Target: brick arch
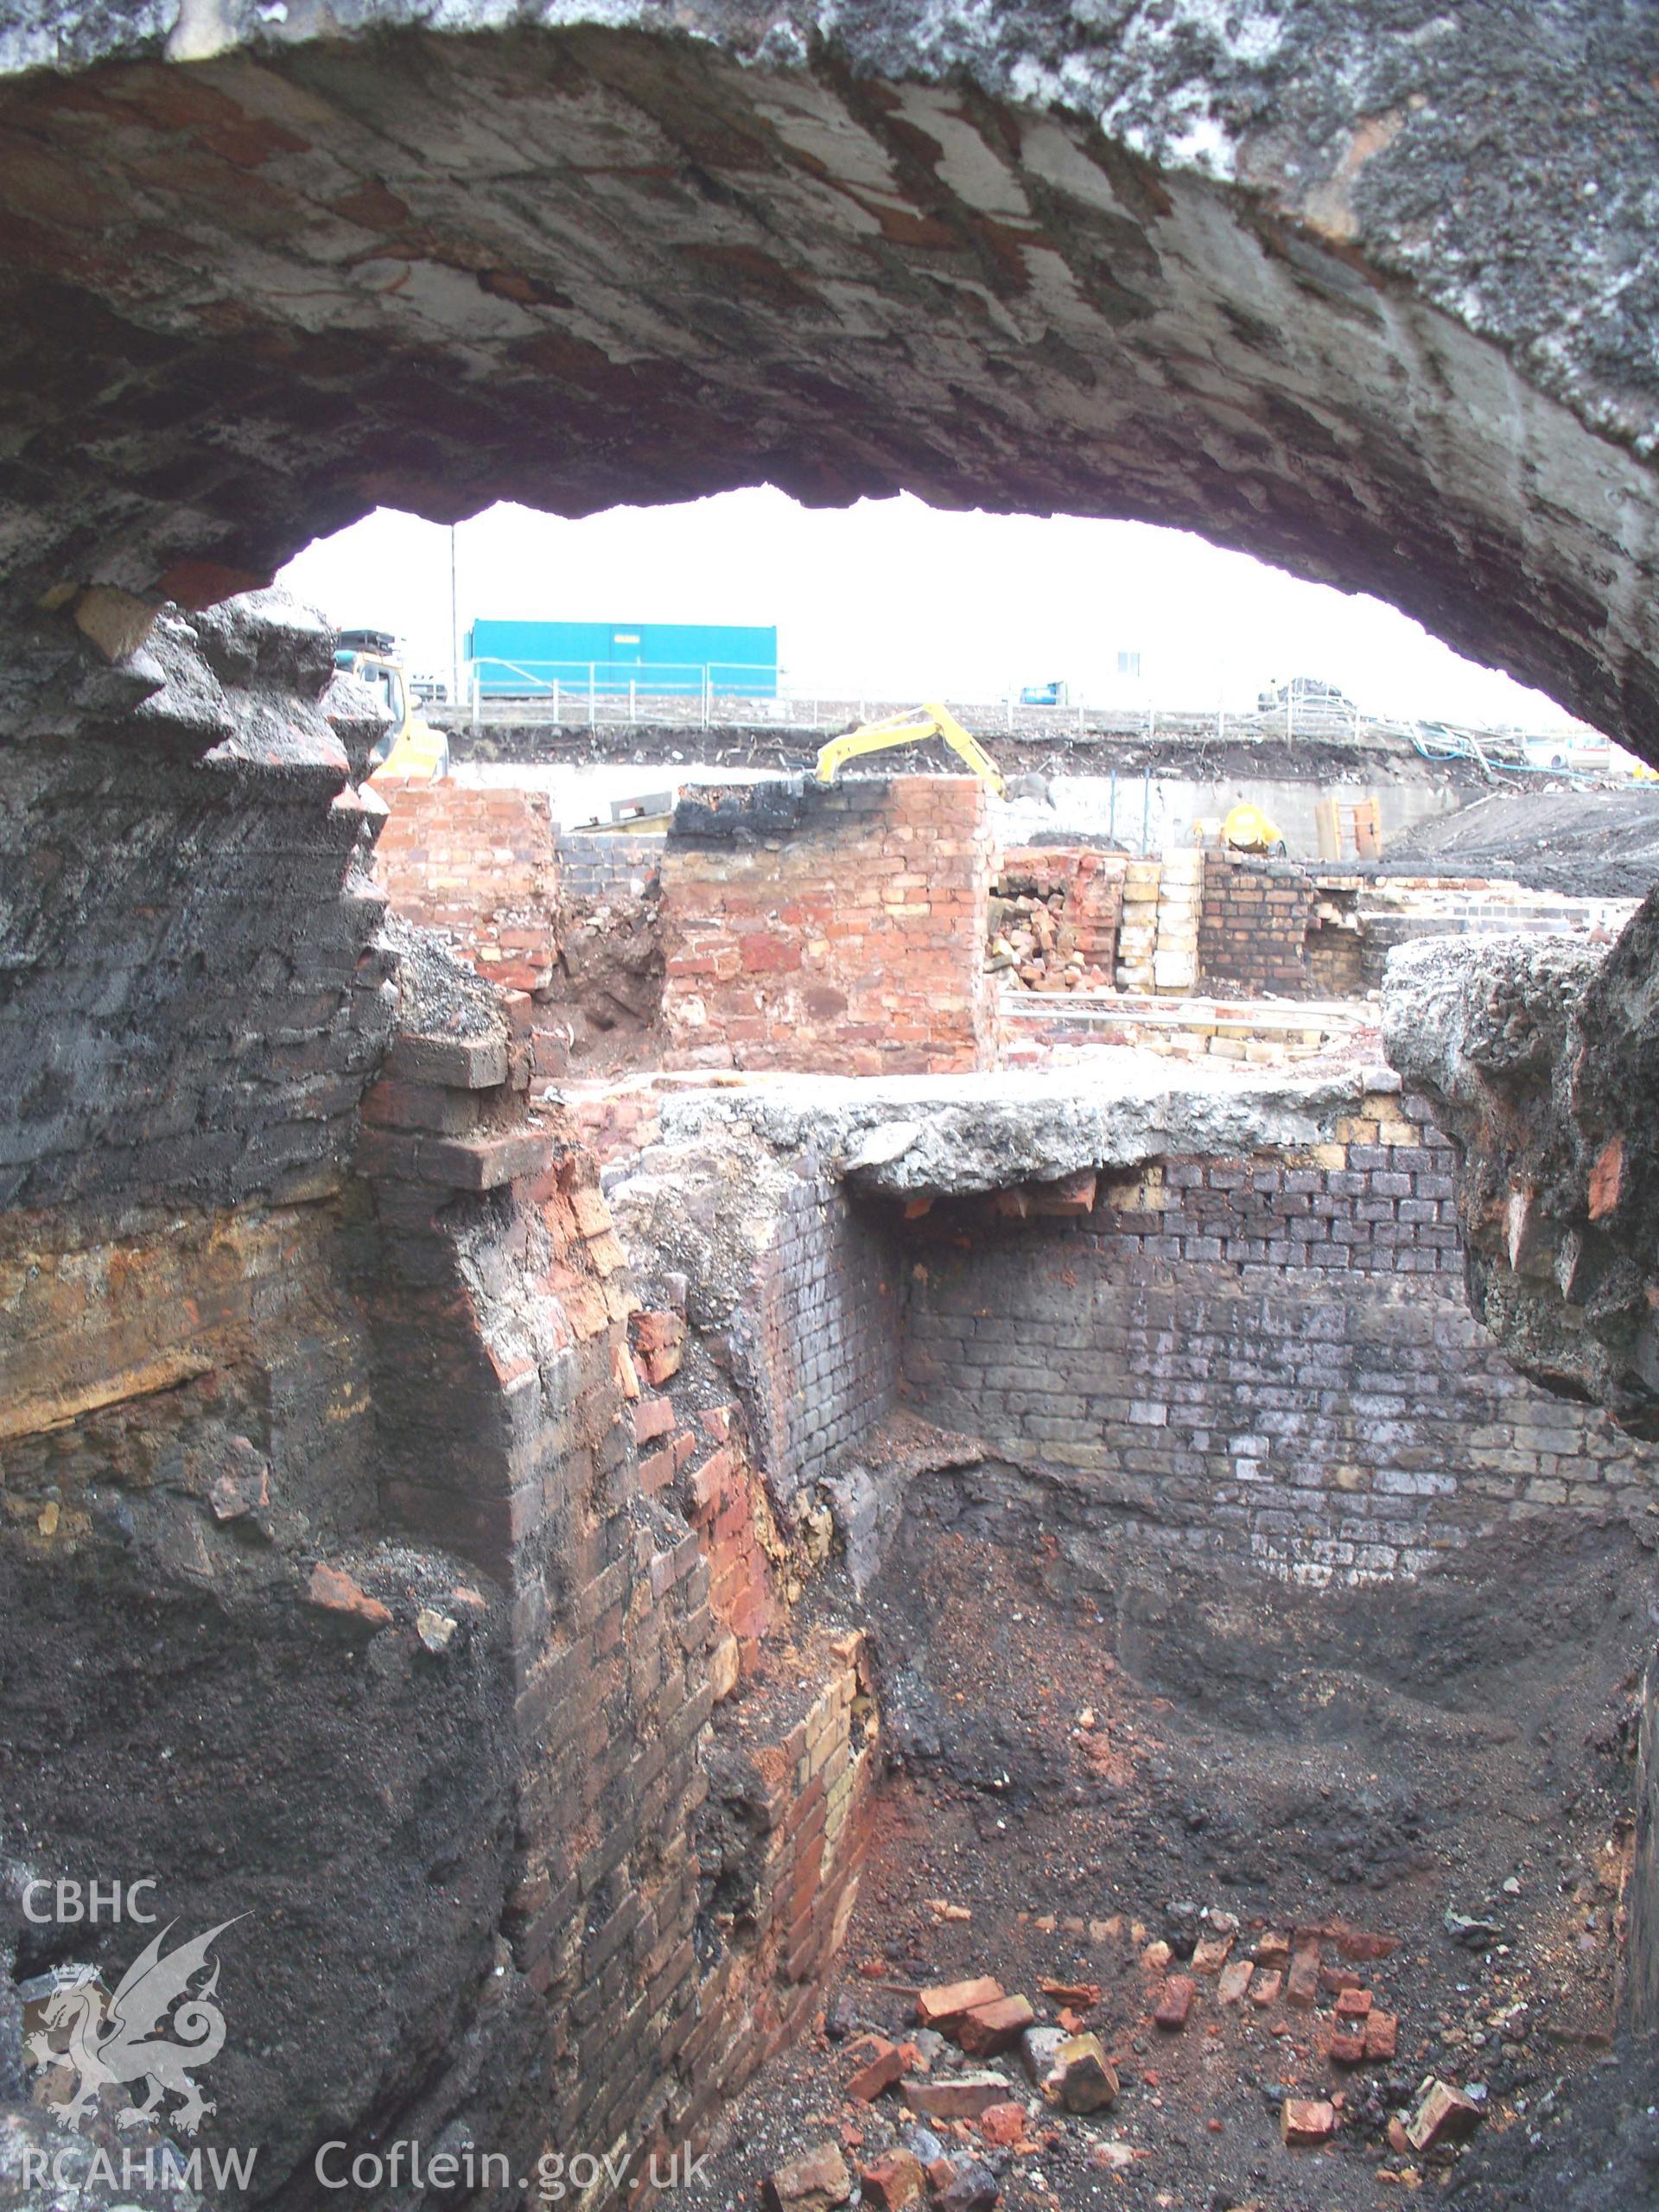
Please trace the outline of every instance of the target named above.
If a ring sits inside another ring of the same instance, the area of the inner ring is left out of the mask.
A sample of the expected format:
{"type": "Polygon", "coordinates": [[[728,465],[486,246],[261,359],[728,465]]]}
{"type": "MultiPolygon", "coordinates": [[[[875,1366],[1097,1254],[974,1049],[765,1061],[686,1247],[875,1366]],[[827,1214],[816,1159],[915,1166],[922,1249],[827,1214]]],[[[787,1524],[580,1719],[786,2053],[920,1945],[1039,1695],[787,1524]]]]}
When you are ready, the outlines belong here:
{"type": "MultiPolygon", "coordinates": [[[[20,444],[10,471],[5,566],[15,601],[68,604],[85,586],[201,606],[269,576],[299,545],[382,503],[453,518],[506,495],[569,514],[769,480],[821,504],[906,488],[941,505],[1147,518],[1402,606],[1464,650],[1505,666],[1642,747],[1659,747],[1653,594],[1652,349],[1643,338],[1639,179],[1650,174],[1659,108],[1619,10],[1473,10],[1422,40],[1376,9],[1307,10],[1221,33],[1132,8],[1109,49],[1017,12],[988,47],[889,0],[823,42],[753,9],[679,11],[703,36],[662,33],[649,14],[562,29],[318,36],[322,11],[296,0],[282,27],[233,6],[150,42],[100,14],[59,11],[55,72],[0,79],[0,284],[20,444]],[[1546,194],[1547,154],[1599,189],[1546,194]],[[1490,67],[1500,12],[1505,74],[1490,67]]],[[[86,626],[112,650],[132,640],[106,602],[86,626]]],[[[0,69],[47,59],[40,41],[0,48],[0,69]]]]}

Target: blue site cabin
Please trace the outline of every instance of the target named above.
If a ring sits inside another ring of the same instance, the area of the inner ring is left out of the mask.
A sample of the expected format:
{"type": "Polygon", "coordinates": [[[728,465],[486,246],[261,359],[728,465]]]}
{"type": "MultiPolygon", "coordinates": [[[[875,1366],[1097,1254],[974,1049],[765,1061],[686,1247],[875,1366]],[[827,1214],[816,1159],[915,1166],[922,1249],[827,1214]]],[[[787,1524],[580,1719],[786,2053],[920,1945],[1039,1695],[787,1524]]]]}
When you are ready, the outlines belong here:
{"type": "Polygon", "coordinates": [[[556,683],[562,691],[626,694],[632,684],[636,694],[696,695],[709,691],[757,697],[775,697],[778,690],[777,626],[679,624],[623,624],[477,619],[467,634],[467,654],[474,666],[480,694],[498,696],[545,696],[556,683]]]}

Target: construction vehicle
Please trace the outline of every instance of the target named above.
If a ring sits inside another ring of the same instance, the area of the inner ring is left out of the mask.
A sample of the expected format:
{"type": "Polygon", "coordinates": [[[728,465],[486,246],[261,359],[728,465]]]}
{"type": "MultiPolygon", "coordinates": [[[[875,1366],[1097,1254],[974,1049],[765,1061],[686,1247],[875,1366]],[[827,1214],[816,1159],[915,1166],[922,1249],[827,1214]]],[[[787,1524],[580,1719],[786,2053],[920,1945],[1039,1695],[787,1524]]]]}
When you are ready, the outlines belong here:
{"type": "Polygon", "coordinates": [[[992,759],[943,703],[925,702],[918,709],[899,712],[829,741],[818,752],[816,772],[820,784],[831,784],[839,767],[847,760],[880,750],[940,736],[998,798],[1006,796],[1006,781],[992,759]]]}
{"type": "Polygon", "coordinates": [[[397,639],[389,632],[360,629],[341,632],[334,658],[336,667],[356,677],[378,695],[392,718],[370,757],[370,779],[442,779],[450,773],[450,757],[448,734],[429,724],[418,710],[415,690],[397,655],[397,639]]]}

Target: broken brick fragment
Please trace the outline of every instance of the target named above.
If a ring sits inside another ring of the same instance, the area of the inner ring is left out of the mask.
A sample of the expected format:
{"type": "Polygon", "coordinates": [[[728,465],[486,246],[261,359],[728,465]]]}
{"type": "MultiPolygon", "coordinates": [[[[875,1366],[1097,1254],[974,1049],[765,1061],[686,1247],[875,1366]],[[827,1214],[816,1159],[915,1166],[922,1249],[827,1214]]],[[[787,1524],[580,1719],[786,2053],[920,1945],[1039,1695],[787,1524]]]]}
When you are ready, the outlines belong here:
{"type": "Polygon", "coordinates": [[[995,2147],[1009,2147],[1024,2138],[1028,2122],[1024,2107],[1017,2102],[1007,2101],[989,2107],[980,2115],[976,2124],[980,2133],[987,2143],[995,2147]]]}
{"type": "Polygon", "coordinates": [[[366,1625],[378,1628],[389,1624],[393,1616],[383,1603],[368,1596],[348,1573],[321,1562],[313,1569],[307,1589],[308,1602],[317,1608],[355,1619],[366,1625]]]}
{"type": "Polygon", "coordinates": [[[1345,2024],[1338,2022],[1333,2028],[1328,2042],[1327,2055],[1332,2063],[1353,2067],[1362,2063],[1364,2054],[1363,2030],[1356,2024],[1345,2024]]]}
{"type": "Polygon", "coordinates": [[[1343,1957],[1357,1964],[1373,1963],[1386,1960],[1398,1948],[1398,1938],[1368,1930],[1355,1929],[1338,1924],[1332,1930],[1333,1939],[1343,1957]]]}
{"type": "Polygon", "coordinates": [[[916,2009],[918,2024],[949,2033],[969,2010],[1001,2000],[1005,1993],[1001,1984],[988,1976],[925,1988],[918,1995],[916,2009]]]}
{"type": "Polygon", "coordinates": [[[1373,2002],[1372,1992],[1360,1987],[1344,1988],[1338,1996],[1334,2011],[1340,2018],[1363,2018],[1371,2012],[1373,2002]]]}
{"type": "Polygon", "coordinates": [[[224,1522],[246,1517],[267,1507],[270,1503],[269,1471],[263,1462],[257,1467],[245,1468],[219,1475],[213,1482],[209,1491],[209,1505],[215,1519],[224,1522]]]}
{"type": "Polygon", "coordinates": [[[1229,1936],[1205,1936],[1199,1941],[1193,1950],[1191,1963],[1193,1973],[1205,1974],[1218,1974],[1226,1964],[1234,1940],[1229,1936]]]}
{"type": "Polygon", "coordinates": [[[1027,1185],[1026,1192],[1030,1212],[1039,1215],[1068,1217],[1090,1212],[1096,1204],[1098,1183],[1097,1171],[1084,1169],[1052,1180],[1027,1185]]]}
{"type": "Polygon", "coordinates": [[[629,1330],[632,1350],[652,1387],[659,1389],[680,1370],[686,1329],[685,1319],[677,1312],[639,1310],[630,1317],[629,1330]]]}
{"type": "Polygon", "coordinates": [[[1246,1959],[1230,1962],[1222,1969],[1217,1984],[1217,2000],[1224,2005],[1236,2006],[1243,2002],[1255,1972],[1254,1962],[1246,1959]]]}
{"type": "Polygon", "coordinates": [[[737,1688],[741,1675],[741,1650],[737,1637],[728,1633],[721,1637],[710,1656],[709,1678],[710,1694],[715,1704],[720,1704],[731,1696],[737,1688]]]}
{"type": "Polygon", "coordinates": [[[1046,2086],[1053,2099],[1066,2111],[1083,2114],[1106,2109],[1115,2103],[1120,2088],[1117,2075],[1096,2034],[1073,2036],[1059,2047],[1046,2086]]]}
{"type": "Polygon", "coordinates": [[[1101,1993],[1099,1983],[1069,1981],[1044,1978],[1038,1982],[1040,1992],[1062,2005],[1088,2011],[1099,2003],[1101,1993]]]}
{"type": "Polygon", "coordinates": [[[1029,2028],[1020,2038],[1021,2058],[1025,2070],[1032,2082],[1039,2088],[1047,2088],[1058,2053],[1067,2038],[1065,2031],[1056,2027],[1042,2026],[1029,2028]]]}
{"type": "Polygon", "coordinates": [[[1392,2061],[1397,2054],[1399,2022],[1397,2014],[1374,2009],[1366,2018],[1363,2033],[1363,2055],[1366,2061],[1371,2063],[1392,2061]]]}
{"type": "Polygon", "coordinates": [[[1479,2126],[1483,2115],[1478,2105],[1454,2086],[1431,2076],[1424,2082],[1406,2126],[1406,2138],[1411,2150],[1420,2152],[1444,2145],[1467,2140],[1479,2126]]]}
{"type": "Polygon", "coordinates": [[[863,2201],[880,2212],[899,2212],[922,2196],[925,2184],[923,2169],[917,2158],[906,2151],[899,2148],[861,2171],[863,2201]]]}
{"type": "Polygon", "coordinates": [[[963,2015],[955,2030],[955,2038],[965,2052],[976,2057],[996,2056],[1011,2048],[1034,2020],[1033,2008],[1024,1995],[1014,1995],[976,2006],[963,2015]]]}
{"type": "Polygon", "coordinates": [[[935,2079],[905,2081],[901,2093],[906,2106],[923,2118],[936,2120],[975,2120],[993,2105],[1010,2100],[1010,2082],[1001,2075],[984,2072],[966,2072],[935,2079]]]}
{"type": "Polygon", "coordinates": [[[1287,2147],[1317,2147],[1331,2141],[1336,2132],[1338,2118],[1333,2103],[1325,2101],[1287,2097],[1281,2108],[1281,2137],[1287,2147]]]}
{"type": "Polygon", "coordinates": [[[833,2209],[849,2202],[854,2183],[839,2145],[827,2141],[799,2159],[770,2175],[764,2184],[763,2197],[769,2212],[833,2212],[833,2209]]]}
{"type": "Polygon", "coordinates": [[[1306,2011],[1314,2008],[1319,1994],[1319,1959],[1317,1945],[1300,1948],[1293,1954],[1285,1986],[1285,2000],[1294,2009],[1306,2011]]]}
{"type": "Polygon", "coordinates": [[[1284,1976],[1277,1969],[1266,1972],[1258,1971],[1250,1991],[1251,2002],[1258,2008],[1266,2009],[1278,2001],[1281,1992],[1284,1976]]]}
{"type": "Polygon", "coordinates": [[[1197,1991],[1195,1982],[1187,1976],[1171,1976],[1166,1984],[1161,1999],[1154,2014],[1154,2025],[1166,2031],[1178,2031],[1185,2029],[1197,1991]]]}
{"type": "Polygon", "coordinates": [[[636,1445],[641,1445],[672,1431],[677,1424],[672,1404],[667,1399],[640,1399],[635,1403],[632,1411],[632,1427],[636,1445]]]}
{"type": "Polygon", "coordinates": [[[1587,1194],[1587,1211],[1592,1222],[1603,1220],[1618,1209],[1624,1174],[1625,1144],[1623,1134],[1617,1134],[1602,1147],[1589,1173],[1587,1194]]]}
{"type": "Polygon", "coordinates": [[[846,2094],[856,2101],[870,2103],[901,2079],[907,2067],[905,2049],[883,2042],[878,2050],[859,2069],[846,2084],[846,2094]]]}

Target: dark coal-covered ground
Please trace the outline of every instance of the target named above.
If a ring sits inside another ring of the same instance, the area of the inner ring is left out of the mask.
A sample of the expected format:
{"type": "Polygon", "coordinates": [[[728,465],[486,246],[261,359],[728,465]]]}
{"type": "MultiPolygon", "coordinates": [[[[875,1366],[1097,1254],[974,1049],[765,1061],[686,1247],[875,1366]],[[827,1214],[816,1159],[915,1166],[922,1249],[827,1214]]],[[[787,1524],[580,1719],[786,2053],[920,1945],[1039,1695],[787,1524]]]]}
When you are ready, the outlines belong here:
{"type": "MultiPolygon", "coordinates": [[[[1111,2109],[1079,2118],[1044,2104],[1012,2054],[988,2062],[1028,2116],[1020,2141],[998,2149],[965,2120],[937,2130],[946,2151],[990,2169],[999,2212],[1348,2212],[1452,2199],[1472,2212],[1630,2212],[1659,2204],[1658,2083],[1614,2026],[1631,1782],[1632,1674],[1651,1561],[1604,1529],[1410,1591],[1277,1592],[1244,1571],[1175,1575],[1147,1616],[1136,1569],[1090,1584],[1051,1528],[957,1511],[950,1485],[926,1484],[868,1605],[883,1669],[883,1732],[893,1764],[842,1966],[815,2031],[765,2069],[727,2114],[697,2204],[745,2212],[769,2173],[818,2145],[837,2145],[854,2174],[912,2140],[915,2123],[894,2089],[860,2104],[846,2085],[880,2037],[911,2037],[918,1987],[988,1974],[1053,2022],[1070,2000],[1115,2061],[1122,2088],[1111,2109]],[[1235,1928],[1234,1955],[1249,1959],[1274,1929],[1326,1928],[1328,1962],[1386,1951],[1362,1976],[1400,2026],[1395,2062],[1345,2068],[1329,2056],[1332,2007],[1225,2002],[1203,1967],[1186,2030],[1160,2030],[1151,2012],[1206,1932],[1235,1928]],[[1484,2115],[1468,2146],[1417,2156],[1389,2138],[1428,2075],[1471,2089],[1484,2115]],[[1287,2149],[1279,2120],[1285,2096],[1338,2099],[1340,2123],[1328,2150],[1287,2149]],[[1255,1653],[1259,1696],[1238,1697],[1239,1657],[1255,1653]]],[[[926,2049],[932,2079],[973,2064],[936,2038],[926,2049]]]]}
{"type": "Polygon", "coordinates": [[[1640,784],[1618,791],[1535,789],[1486,796],[1448,816],[1421,823],[1389,845],[1382,864],[1382,873],[1417,872],[1421,868],[1510,876],[1532,887],[1586,896],[1643,897],[1659,883],[1659,784],[1640,784]]]}
{"type": "MultiPolygon", "coordinates": [[[[1207,780],[1249,778],[1448,785],[1473,798],[1489,786],[1472,760],[1428,761],[1398,735],[1369,728],[1357,742],[1344,733],[1306,731],[1288,743],[1277,729],[1243,725],[1219,740],[1213,730],[1171,717],[1152,734],[1123,729],[1046,728],[1029,720],[1009,729],[979,728],[975,732],[1006,774],[1058,778],[1151,774],[1207,780]]],[[[834,728],[687,727],[489,722],[474,728],[464,717],[435,715],[449,729],[455,761],[498,764],[659,765],[668,771],[691,763],[798,774],[810,770],[834,728]]],[[[856,772],[961,774],[963,763],[939,737],[856,762],[856,772]]]]}

